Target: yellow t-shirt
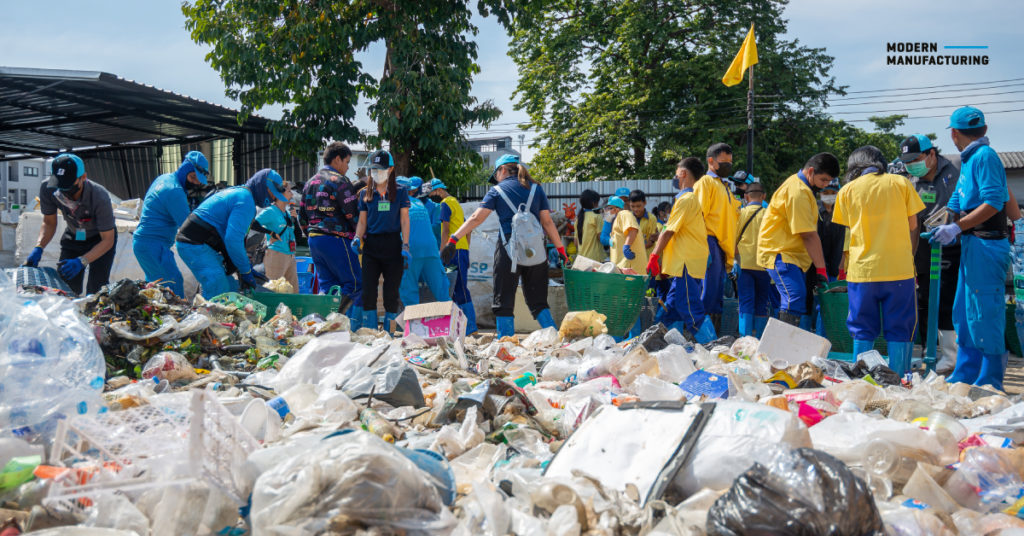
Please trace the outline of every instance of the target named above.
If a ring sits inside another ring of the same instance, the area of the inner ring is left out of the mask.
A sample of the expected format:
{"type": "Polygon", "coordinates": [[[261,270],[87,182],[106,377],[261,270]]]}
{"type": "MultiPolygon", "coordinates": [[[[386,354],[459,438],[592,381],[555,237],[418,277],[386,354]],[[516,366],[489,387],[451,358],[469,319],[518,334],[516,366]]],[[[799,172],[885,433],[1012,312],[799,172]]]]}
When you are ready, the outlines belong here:
{"type": "Polygon", "coordinates": [[[805,247],[800,234],[817,230],[817,224],[819,215],[814,195],[809,186],[802,181],[798,175],[794,174],[785,181],[773,195],[761,223],[757,246],[757,262],[761,267],[774,269],[776,256],[781,254],[783,262],[796,265],[805,271],[811,266],[812,260],[805,247]]]}
{"type": "MultiPolygon", "coordinates": [[[[454,196],[449,195],[440,201],[450,209],[450,217],[448,221],[449,225],[449,235],[455,233],[463,224],[465,220],[463,209],[457,200],[454,196]]],[[[469,243],[465,236],[457,240],[456,249],[465,250],[469,250],[469,243]]]]}
{"type": "Polygon", "coordinates": [[[694,187],[694,192],[699,201],[705,224],[707,236],[714,236],[725,253],[726,260],[725,265],[726,270],[730,269],[733,262],[734,252],[732,247],[736,242],[738,212],[734,199],[724,184],[716,177],[705,175],[698,180],[694,187]]]}
{"type": "Polygon", "coordinates": [[[681,277],[685,268],[689,276],[698,279],[703,279],[706,273],[709,251],[707,240],[707,233],[699,199],[692,190],[676,197],[665,230],[674,233],[667,243],[663,252],[662,267],[663,273],[675,277],[681,277]]]}
{"type": "Polygon", "coordinates": [[[915,274],[908,219],[926,208],[909,180],[900,175],[872,173],[858,177],[842,188],[837,197],[832,221],[850,228],[849,260],[846,279],[851,282],[874,282],[897,281],[913,278],[915,274]]]}
{"type": "Polygon", "coordinates": [[[603,227],[603,217],[599,214],[592,211],[585,211],[582,228],[577,231],[579,241],[578,250],[578,255],[591,259],[598,262],[603,262],[607,256],[603,246],[600,241],[600,234],[603,227]]]}
{"type": "Polygon", "coordinates": [[[763,267],[758,264],[757,245],[759,232],[765,211],[760,204],[745,206],[740,210],[738,232],[742,230],[743,234],[738,237],[737,247],[740,258],[740,265],[741,269],[757,270],[764,271],[763,267]]]}
{"type": "Polygon", "coordinates": [[[645,212],[644,216],[637,219],[640,229],[640,233],[643,237],[645,244],[651,241],[653,236],[656,236],[659,232],[659,224],[653,214],[649,212],[645,212]]]}
{"type": "Polygon", "coordinates": [[[611,261],[621,269],[631,269],[640,274],[645,274],[648,260],[646,249],[638,222],[630,210],[620,210],[614,221],[612,228],[609,252],[611,261]],[[630,229],[637,229],[637,235],[630,248],[635,255],[633,260],[626,259],[622,250],[627,235],[630,229]]]}

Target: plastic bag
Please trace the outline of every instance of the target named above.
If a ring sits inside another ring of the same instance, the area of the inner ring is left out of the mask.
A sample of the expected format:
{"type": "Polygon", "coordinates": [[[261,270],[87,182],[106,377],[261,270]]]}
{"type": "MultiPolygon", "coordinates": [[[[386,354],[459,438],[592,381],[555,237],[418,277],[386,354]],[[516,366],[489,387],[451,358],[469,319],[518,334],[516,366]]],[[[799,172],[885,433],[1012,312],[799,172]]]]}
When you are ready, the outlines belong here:
{"type": "Polygon", "coordinates": [[[708,512],[707,531],[709,536],[722,536],[755,534],[822,535],[852,535],[883,534],[885,529],[872,495],[865,483],[853,475],[845,464],[823,452],[804,447],[788,452],[783,452],[767,465],[757,463],[738,478],[728,492],[716,501],[708,512]]]}
{"type": "Polygon", "coordinates": [[[198,375],[195,371],[191,364],[184,355],[171,351],[166,351],[158,353],[148,360],[142,369],[142,377],[147,379],[154,378],[171,382],[175,382],[180,380],[191,381],[198,379],[198,375]]]}
{"type": "Polygon", "coordinates": [[[606,315],[590,310],[592,311],[570,311],[565,315],[559,328],[558,335],[564,340],[582,337],[591,337],[607,333],[607,328],[605,324],[606,319],[606,315]]]}
{"type": "Polygon", "coordinates": [[[531,333],[521,344],[525,348],[533,350],[539,350],[551,347],[559,343],[559,333],[554,327],[550,327],[537,330],[531,333]]]}

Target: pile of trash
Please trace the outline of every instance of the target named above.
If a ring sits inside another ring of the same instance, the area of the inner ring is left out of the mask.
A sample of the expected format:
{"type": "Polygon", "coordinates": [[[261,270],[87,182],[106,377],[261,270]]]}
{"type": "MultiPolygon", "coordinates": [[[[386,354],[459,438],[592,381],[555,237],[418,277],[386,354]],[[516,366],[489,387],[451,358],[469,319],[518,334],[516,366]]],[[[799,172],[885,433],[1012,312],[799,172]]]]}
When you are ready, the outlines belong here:
{"type": "Polygon", "coordinates": [[[827,340],[772,321],[761,339],[724,337],[705,346],[659,324],[632,340],[618,341],[600,330],[601,314],[586,315],[575,329],[546,329],[512,337],[465,337],[459,330],[398,337],[364,328],[352,334],[344,317],[297,319],[283,306],[264,322],[248,308],[202,301],[186,304],[151,286],[123,281],[77,303],[58,296],[20,294],[0,275],[0,517],[14,533],[118,535],[211,534],[441,534],[472,535],[679,534],[993,534],[1002,529],[1024,529],[1024,450],[1024,403],[997,391],[946,382],[932,372],[899,379],[876,353],[862,354],[855,363],[828,358],[827,340]],[[127,363],[113,370],[111,355],[127,363]]]}

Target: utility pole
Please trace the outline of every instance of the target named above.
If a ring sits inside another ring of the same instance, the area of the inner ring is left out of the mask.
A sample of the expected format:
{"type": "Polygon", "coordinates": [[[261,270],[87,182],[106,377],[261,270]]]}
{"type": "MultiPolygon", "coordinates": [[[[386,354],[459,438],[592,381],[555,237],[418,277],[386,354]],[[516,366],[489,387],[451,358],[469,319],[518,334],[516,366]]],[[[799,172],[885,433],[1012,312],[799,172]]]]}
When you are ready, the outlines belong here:
{"type": "Polygon", "coordinates": [[[520,155],[522,155],[525,136],[524,134],[520,134],[518,135],[519,145],[519,149],[520,155]]]}

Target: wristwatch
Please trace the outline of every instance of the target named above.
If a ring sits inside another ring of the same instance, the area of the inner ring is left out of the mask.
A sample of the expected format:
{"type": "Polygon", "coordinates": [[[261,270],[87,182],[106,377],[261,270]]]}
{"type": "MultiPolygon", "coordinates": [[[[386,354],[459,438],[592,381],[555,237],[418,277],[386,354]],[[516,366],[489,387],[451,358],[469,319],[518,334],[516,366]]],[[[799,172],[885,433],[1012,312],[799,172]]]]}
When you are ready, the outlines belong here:
{"type": "Polygon", "coordinates": [[[79,259],[83,266],[84,267],[88,266],[90,263],[84,256],[80,256],[79,259]]]}

